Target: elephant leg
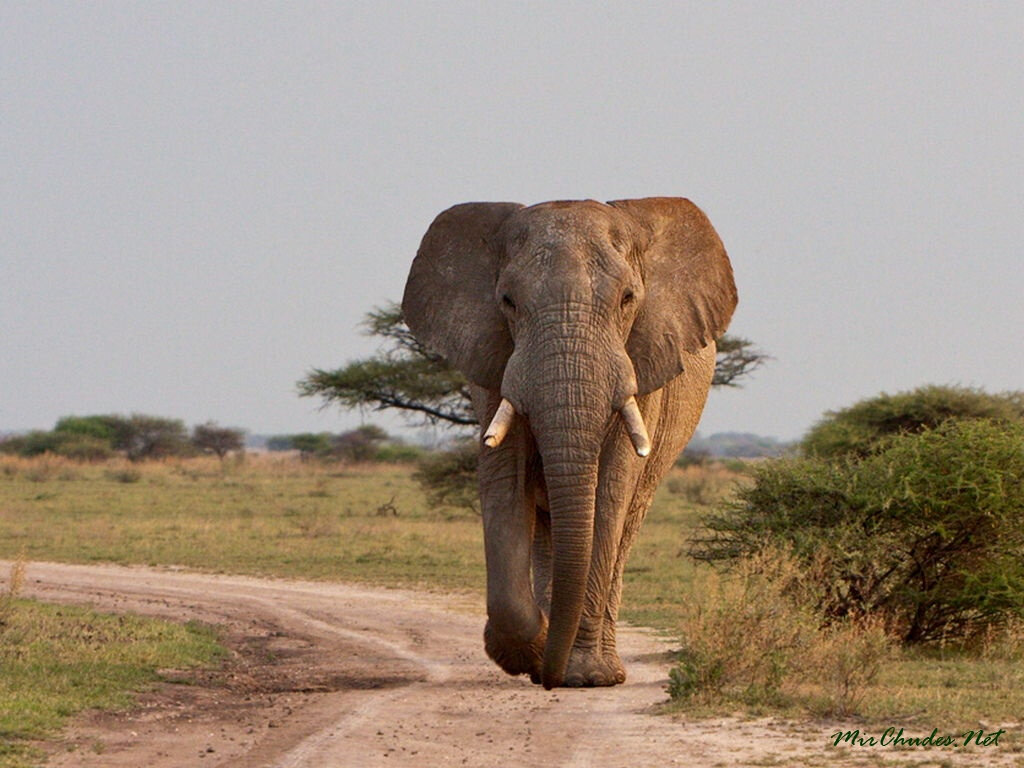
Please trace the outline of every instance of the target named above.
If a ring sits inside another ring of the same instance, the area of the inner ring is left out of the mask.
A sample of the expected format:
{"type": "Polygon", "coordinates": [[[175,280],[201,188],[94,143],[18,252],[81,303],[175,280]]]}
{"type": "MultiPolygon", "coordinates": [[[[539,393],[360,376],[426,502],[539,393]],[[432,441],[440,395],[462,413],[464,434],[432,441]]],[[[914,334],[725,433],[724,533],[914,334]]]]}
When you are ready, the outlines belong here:
{"type": "Polygon", "coordinates": [[[669,382],[662,391],[660,400],[649,400],[645,403],[644,415],[645,421],[658,423],[658,439],[637,481],[625,518],[617,556],[613,571],[603,625],[602,648],[609,664],[621,663],[617,654],[615,633],[621,599],[623,576],[629,553],[633,545],[662,478],[669,471],[695,431],[704,406],[714,368],[716,348],[714,344],[690,356],[684,374],[669,382]]]}
{"type": "MultiPolygon", "coordinates": [[[[594,532],[591,562],[583,613],[566,674],[566,684],[576,686],[599,686],[614,685],[625,680],[625,671],[614,649],[614,628],[611,629],[612,647],[606,648],[608,605],[612,592],[615,568],[620,554],[620,546],[634,489],[647,461],[637,456],[621,423],[616,421],[611,425],[603,445],[596,496],[594,532]]],[[[659,400],[659,393],[654,393],[643,400],[659,400]]],[[[656,422],[647,421],[650,429],[657,428],[656,422]]]]}
{"type": "MultiPolygon", "coordinates": [[[[504,670],[511,675],[528,674],[539,680],[546,637],[546,619],[534,599],[531,581],[531,563],[536,510],[532,495],[528,493],[525,478],[525,453],[527,441],[520,425],[515,425],[500,447],[481,450],[478,472],[483,520],[487,579],[487,622],[484,633],[486,653],[504,670]]],[[[488,412],[480,422],[487,425],[499,401],[490,397],[488,412]]]]}

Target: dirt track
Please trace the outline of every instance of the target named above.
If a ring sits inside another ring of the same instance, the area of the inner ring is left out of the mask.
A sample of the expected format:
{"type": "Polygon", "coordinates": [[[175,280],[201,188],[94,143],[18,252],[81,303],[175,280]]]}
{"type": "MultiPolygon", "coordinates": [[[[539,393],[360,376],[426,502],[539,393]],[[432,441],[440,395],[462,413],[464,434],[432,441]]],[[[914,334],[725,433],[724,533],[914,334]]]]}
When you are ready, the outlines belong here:
{"type": "Polygon", "coordinates": [[[61,742],[53,744],[50,765],[80,768],[227,766],[234,768],[329,768],[333,766],[630,766],[723,766],[820,763],[824,752],[839,757],[826,743],[829,724],[786,728],[762,721],[706,720],[682,723],[649,711],[665,697],[668,646],[647,632],[625,628],[619,646],[630,677],[625,685],[607,689],[545,691],[524,679],[507,677],[483,656],[479,606],[463,598],[332,584],[264,580],[153,569],[31,563],[24,593],[50,601],[90,603],[101,609],[210,622],[223,626],[233,657],[222,672],[194,675],[143,696],[139,708],[128,714],[80,717],[61,742]]]}

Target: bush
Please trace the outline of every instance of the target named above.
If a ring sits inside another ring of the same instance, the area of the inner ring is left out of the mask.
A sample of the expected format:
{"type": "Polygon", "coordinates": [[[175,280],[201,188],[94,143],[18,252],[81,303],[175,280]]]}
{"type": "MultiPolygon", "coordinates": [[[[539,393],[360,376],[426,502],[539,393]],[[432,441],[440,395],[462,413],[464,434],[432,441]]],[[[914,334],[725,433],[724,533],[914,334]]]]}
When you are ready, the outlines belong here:
{"type": "Polygon", "coordinates": [[[7,453],[25,457],[33,457],[48,454],[53,454],[80,461],[96,461],[106,459],[113,455],[113,449],[109,440],[84,433],[61,431],[36,431],[10,438],[0,443],[0,453],[7,453]]]}
{"type": "Polygon", "coordinates": [[[85,434],[71,434],[64,436],[55,451],[58,455],[77,461],[102,461],[108,459],[114,455],[114,451],[109,440],[85,434]]]}
{"type": "Polygon", "coordinates": [[[315,457],[323,458],[330,455],[332,448],[332,436],[328,433],[302,433],[289,436],[292,449],[300,451],[301,459],[309,459],[315,457]]]}
{"type": "Polygon", "coordinates": [[[706,519],[707,534],[695,542],[690,554],[704,561],[729,561],[755,553],[769,543],[790,547],[805,566],[815,565],[818,585],[817,606],[828,619],[877,614],[908,643],[971,638],[1024,614],[1024,424],[979,420],[949,420],[934,429],[888,438],[870,455],[828,463],[822,460],[794,460],[769,463],[755,470],[754,485],[739,492],[736,499],[706,519]]]}
{"type": "Polygon", "coordinates": [[[94,415],[92,416],[70,416],[62,417],[55,425],[54,432],[91,437],[103,440],[112,445],[118,441],[119,437],[125,434],[127,429],[127,420],[123,417],[112,415],[94,415]]]}
{"type": "Polygon", "coordinates": [[[811,457],[835,458],[847,455],[865,456],[884,438],[897,434],[918,432],[937,427],[949,418],[981,418],[1007,422],[1024,422],[1024,391],[990,395],[978,389],[929,385],[910,391],[890,395],[885,393],[859,402],[848,408],[826,414],[824,418],[812,427],[801,443],[804,454],[811,457]]]}
{"type": "Polygon", "coordinates": [[[344,461],[353,462],[366,462],[374,459],[381,444],[388,440],[388,433],[377,425],[364,425],[356,429],[339,434],[332,439],[334,455],[344,461]]]}
{"type": "Polygon", "coordinates": [[[477,468],[478,445],[474,438],[458,442],[452,449],[427,454],[419,462],[414,477],[427,494],[428,502],[435,506],[445,506],[465,509],[480,513],[476,467],[477,468]]]}
{"type": "Polygon", "coordinates": [[[24,457],[29,457],[41,455],[45,453],[55,453],[65,438],[61,435],[46,431],[36,430],[28,433],[8,438],[0,442],[0,452],[12,454],[24,457]]]}

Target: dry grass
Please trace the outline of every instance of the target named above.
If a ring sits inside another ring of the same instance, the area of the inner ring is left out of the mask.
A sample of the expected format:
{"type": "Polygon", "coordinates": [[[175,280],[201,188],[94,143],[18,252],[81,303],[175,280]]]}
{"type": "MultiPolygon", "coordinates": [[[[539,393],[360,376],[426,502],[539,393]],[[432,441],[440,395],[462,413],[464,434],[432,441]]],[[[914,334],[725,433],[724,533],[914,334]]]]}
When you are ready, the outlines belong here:
{"type": "Polygon", "coordinates": [[[16,601],[24,584],[25,577],[26,563],[24,552],[21,552],[12,563],[7,583],[0,595],[0,630],[10,624],[16,601]]]}
{"type": "Polygon", "coordinates": [[[711,506],[722,501],[734,492],[737,486],[747,481],[747,475],[732,468],[721,462],[714,462],[706,464],[675,468],[671,471],[664,484],[669,493],[679,495],[688,503],[699,506],[711,506]]]}
{"type": "Polygon", "coordinates": [[[867,619],[822,627],[808,597],[808,579],[792,556],[779,550],[767,550],[739,562],[734,570],[724,574],[709,569],[701,572],[681,619],[683,646],[678,667],[672,670],[670,692],[674,698],[704,706],[741,704],[746,706],[794,708],[820,715],[848,715],[856,713],[886,660],[894,657],[894,646],[879,622],[867,619]]]}
{"type": "Polygon", "coordinates": [[[178,459],[134,464],[119,461],[73,465],[62,459],[0,458],[0,557],[13,557],[24,547],[28,558],[83,562],[103,561],[130,564],[174,564],[207,570],[411,586],[441,585],[474,590],[484,583],[480,520],[470,513],[460,516],[430,509],[411,477],[412,469],[399,465],[347,465],[306,462],[269,455],[222,463],[215,458],[178,459]],[[48,473],[49,481],[37,480],[41,472],[48,473]]]}

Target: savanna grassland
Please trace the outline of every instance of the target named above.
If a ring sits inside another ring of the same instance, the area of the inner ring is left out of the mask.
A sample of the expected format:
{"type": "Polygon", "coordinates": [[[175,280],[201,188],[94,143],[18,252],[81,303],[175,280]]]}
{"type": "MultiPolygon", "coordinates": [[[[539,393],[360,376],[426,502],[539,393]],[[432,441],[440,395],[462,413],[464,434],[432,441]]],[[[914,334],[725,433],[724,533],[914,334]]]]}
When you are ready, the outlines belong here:
{"type": "MultiPolygon", "coordinates": [[[[485,579],[480,518],[470,510],[428,506],[409,466],[384,464],[347,465],[270,456],[250,456],[242,460],[178,459],[159,462],[82,464],[52,457],[33,458],[0,457],[0,558],[34,560],[180,566],[201,570],[266,576],[345,581],[482,595],[485,579]]],[[[786,672],[792,681],[771,695],[714,700],[698,697],[674,706],[690,713],[734,711],[784,714],[791,717],[840,715],[861,722],[897,723],[944,730],[1018,723],[1024,708],[1024,635],[1017,633],[968,652],[951,648],[911,651],[876,642],[867,658],[843,652],[848,638],[833,636],[821,642],[834,646],[786,672]],[[866,663],[875,671],[871,676],[857,676],[866,663]]],[[[720,576],[686,555],[703,513],[746,479],[740,466],[711,465],[673,469],[660,489],[627,567],[623,619],[663,630],[675,638],[699,628],[715,642],[728,643],[745,605],[765,606],[782,638],[790,631],[786,616],[773,609],[778,593],[723,590],[720,576]],[[726,622],[710,621],[716,602],[732,600],[726,622]]],[[[217,657],[209,650],[161,666],[188,665],[217,657]]],[[[748,634],[740,643],[754,650],[759,638],[748,634]]],[[[12,640],[0,633],[0,655],[12,640]]]]}

